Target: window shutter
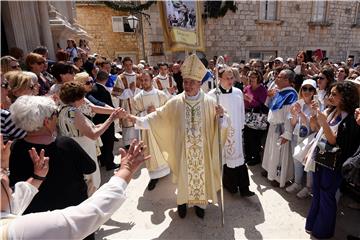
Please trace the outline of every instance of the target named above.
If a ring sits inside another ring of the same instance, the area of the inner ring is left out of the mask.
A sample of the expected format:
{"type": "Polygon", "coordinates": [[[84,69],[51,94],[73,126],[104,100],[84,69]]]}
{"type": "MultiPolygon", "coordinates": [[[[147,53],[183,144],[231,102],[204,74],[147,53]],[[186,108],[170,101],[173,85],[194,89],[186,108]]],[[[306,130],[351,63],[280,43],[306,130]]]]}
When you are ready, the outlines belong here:
{"type": "Polygon", "coordinates": [[[313,2],[313,12],[312,16],[313,18],[313,22],[321,22],[325,21],[325,13],[326,3],[325,1],[321,1],[317,0],[318,1],[313,2]]]}
{"type": "Polygon", "coordinates": [[[116,16],[112,17],[112,22],[113,32],[124,32],[124,28],[123,17],[121,16],[116,16]]]}
{"type": "Polygon", "coordinates": [[[276,1],[267,1],[267,7],[268,5],[267,12],[267,20],[276,20],[276,9],[277,11],[276,7],[277,3],[276,1]]]}
{"type": "Polygon", "coordinates": [[[266,7],[267,1],[260,1],[260,8],[259,15],[259,19],[264,20],[266,19],[266,7]]]}

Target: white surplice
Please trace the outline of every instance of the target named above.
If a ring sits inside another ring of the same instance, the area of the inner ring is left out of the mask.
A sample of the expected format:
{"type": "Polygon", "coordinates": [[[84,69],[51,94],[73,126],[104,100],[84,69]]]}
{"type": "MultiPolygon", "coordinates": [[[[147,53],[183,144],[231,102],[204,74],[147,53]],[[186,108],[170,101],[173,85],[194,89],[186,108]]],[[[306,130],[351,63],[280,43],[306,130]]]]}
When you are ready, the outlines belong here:
{"type": "Polygon", "coordinates": [[[172,76],[167,75],[163,76],[159,74],[158,75],[154,77],[153,82],[153,86],[157,89],[158,89],[162,88],[161,92],[162,91],[170,97],[172,97],[173,95],[177,95],[176,94],[175,92],[172,96],[172,94],[170,94],[168,89],[170,88],[170,82],[171,80],[172,87],[176,87],[177,85],[172,76]],[[158,79],[161,86],[159,86],[156,80],[158,79]]]}
{"type": "MultiPolygon", "coordinates": [[[[170,169],[152,133],[151,129],[147,130],[141,130],[141,138],[147,146],[146,155],[150,154],[152,157],[146,162],[146,166],[149,172],[150,179],[157,179],[166,176],[170,174],[170,169]]],[[[147,108],[151,106],[158,108],[164,105],[169,98],[164,92],[159,90],[155,88],[151,88],[153,89],[149,91],[141,90],[134,98],[134,107],[137,115],[142,117],[147,115],[147,108]]]]}
{"type": "MultiPolygon", "coordinates": [[[[236,88],[232,87],[232,93],[220,93],[220,104],[225,110],[228,114],[230,118],[231,124],[228,129],[228,135],[225,144],[223,148],[223,164],[226,163],[229,168],[234,168],[243,165],[244,163],[243,144],[242,133],[244,126],[245,114],[243,94],[241,90],[236,88]]],[[[216,99],[215,93],[216,89],[212,89],[208,94],[209,95],[216,99]]]]}
{"type": "MultiPolygon", "coordinates": [[[[130,73],[124,72],[118,76],[116,80],[114,85],[113,92],[121,89],[121,91],[117,97],[120,101],[119,106],[126,110],[130,114],[134,114],[133,106],[131,106],[133,98],[136,94],[140,92],[141,89],[137,88],[136,86],[137,74],[134,72],[130,73]],[[125,81],[128,84],[124,84],[125,81]]],[[[127,120],[123,119],[119,121],[122,128],[122,140],[124,146],[130,145],[134,139],[139,139],[139,131],[136,130],[131,122],[127,120]]]]}

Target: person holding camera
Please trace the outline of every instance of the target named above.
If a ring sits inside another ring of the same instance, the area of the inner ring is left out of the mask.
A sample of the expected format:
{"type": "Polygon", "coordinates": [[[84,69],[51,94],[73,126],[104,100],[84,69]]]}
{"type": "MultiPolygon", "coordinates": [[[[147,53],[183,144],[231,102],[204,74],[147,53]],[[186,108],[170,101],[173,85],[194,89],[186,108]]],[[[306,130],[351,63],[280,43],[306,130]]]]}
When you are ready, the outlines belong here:
{"type": "Polygon", "coordinates": [[[355,85],[350,82],[338,82],[333,85],[328,99],[329,107],[323,112],[321,112],[317,103],[313,100],[312,107],[312,115],[310,119],[310,125],[313,131],[319,131],[315,143],[309,150],[310,162],[315,159],[315,169],[313,176],[313,196],[311,206],[306,221],[305,231],[317,238],[331,238],[334,234],[336,218],[337,205],[335,195],[342,181],[341,167],[345,160],[354,154],[360,143],[360,127],[356,123],[354,116],[355,109],[359,106],[359,95],[355,85]],[[335,148],[339,148],[340,150],[334,160],[335,164],[335,168],[333,169],[316,163],[319,160],[318,155],[324,152],[329,152],[335,148]]]}

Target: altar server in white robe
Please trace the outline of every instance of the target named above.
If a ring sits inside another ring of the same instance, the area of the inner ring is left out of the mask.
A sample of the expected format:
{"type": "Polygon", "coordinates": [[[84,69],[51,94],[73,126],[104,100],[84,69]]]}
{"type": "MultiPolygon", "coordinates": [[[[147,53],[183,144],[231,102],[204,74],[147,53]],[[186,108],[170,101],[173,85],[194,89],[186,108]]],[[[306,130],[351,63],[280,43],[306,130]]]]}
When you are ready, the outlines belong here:
{"type": "Polygon", "coordinates": [[[275,83],[277,87],[276,93],[268,102],[269,111],[268,116],[269,128],[264,151],[262,167],[267,171],[267,178],[271,181],[273,186],[277,186],[284,187],[286,182],[293,179],[294,175],[294,168],[291,153],[291,149],[290,144],[292,137],[293,128],[290,122],[290,113],[291,105],[297,101],[298,96],[296,91],[292,86],[292,82],[294,84],[295,74],[292,70],[286,69],[281,71],[275,80],[275,83]]]}
{"type": "MultiPolygon", "coordinates": [[[[170,97],[163,92],[157,89],[152,86],[152,74],[145,69],[140,78],[141,85],[143,89],[134,97],[134,106],[136,115],[142,117],[154,111],[165,104],[170,97]]],[[[146,166],[149,172],[150,179],[151,179],[147,187],[148,190],[150,191],[154,189],[159,179],[166,176],[170,173],[170,169],[152,133],[151,129],[147,130],[141,130],[141,138],[147,146],[147,148],[145,151],[146,155],[151,155],[152,157],[146,162],[146,166]]]]}
{"type": "MultiPolygon", "coordinates": [[[[139,76],[133,71],[133,60],[129,57],[125,57],[122,62],[124,67],[125,71],[117,77],[112,91],[112,95],[116,96],[120,101],[119,106],[126,110],[130,114],[134,114],[134,109],[132,105],[133,97],[139,92],[141,87],[138,80],[139,76]]],[[[128,148],[133,139],[139,139],[139,131],[134,129],[134,124],[126,119],[119,120],[122,128],[123,145],[128,148]]]]}
{"type": "MultiPolygon", "coordinates": [[[[232,70],[229,66],[219,70],[220,83],[219,88],[221,92],[220,97],[220,103],[225,109],[231,120],[231,125],[229,126],[227,138],[223,150],[223,162],[224,166],[223,179],[223,185],[230,193],[234,194],[240,191],[240,195],[244,197],[249,197],[254,195],[255,193],[249,190],[249,184],[250,186],[248,171],[247,167],[244,161],[243,146],[243,138],[242,138],[244,126],[245,116],[243,93],[240,89],[233,87],[234,82],[234,78],[232,70]]],[[[215,89],[213,89],[208,94],[216,99],[215,89]]]]}
{"type": "Polygon", "coordinates": [[[159,74],[153,78],[153,86],[157,89],[161,90],[162,91],[170,97],[171,97],[177,94],[177,86],[175,81],[171,75],[169,74],[168,65],[167,63],[162,62],[158,64],[159,70],[159,74]]]}

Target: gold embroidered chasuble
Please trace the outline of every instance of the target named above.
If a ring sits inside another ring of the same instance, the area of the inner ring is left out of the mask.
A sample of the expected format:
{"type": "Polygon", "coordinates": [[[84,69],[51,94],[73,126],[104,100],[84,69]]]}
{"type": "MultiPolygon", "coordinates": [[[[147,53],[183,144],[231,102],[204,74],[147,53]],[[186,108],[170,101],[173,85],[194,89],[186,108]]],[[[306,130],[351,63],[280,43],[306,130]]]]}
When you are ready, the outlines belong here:
{"type": "MultiPolygon", "coordinates": [[[[183,93],[171,99],[162,107],[155,112],[147,115],[147,119],[155,139],[163,155],[171,168],[173,175],[173,180],[178,186],[177,204],[207,204],[209,199],[217,204],[217,192],[220,188],[220,168],[218,148],[218,122],[215,116],[215,110],[216,102],[201,91],[198,100],[190,101],[185,99],[185,94],[183,93]]],[[[226,137],[226,129],[223,127],[222,136],[223,144],[226,137]]]]}

